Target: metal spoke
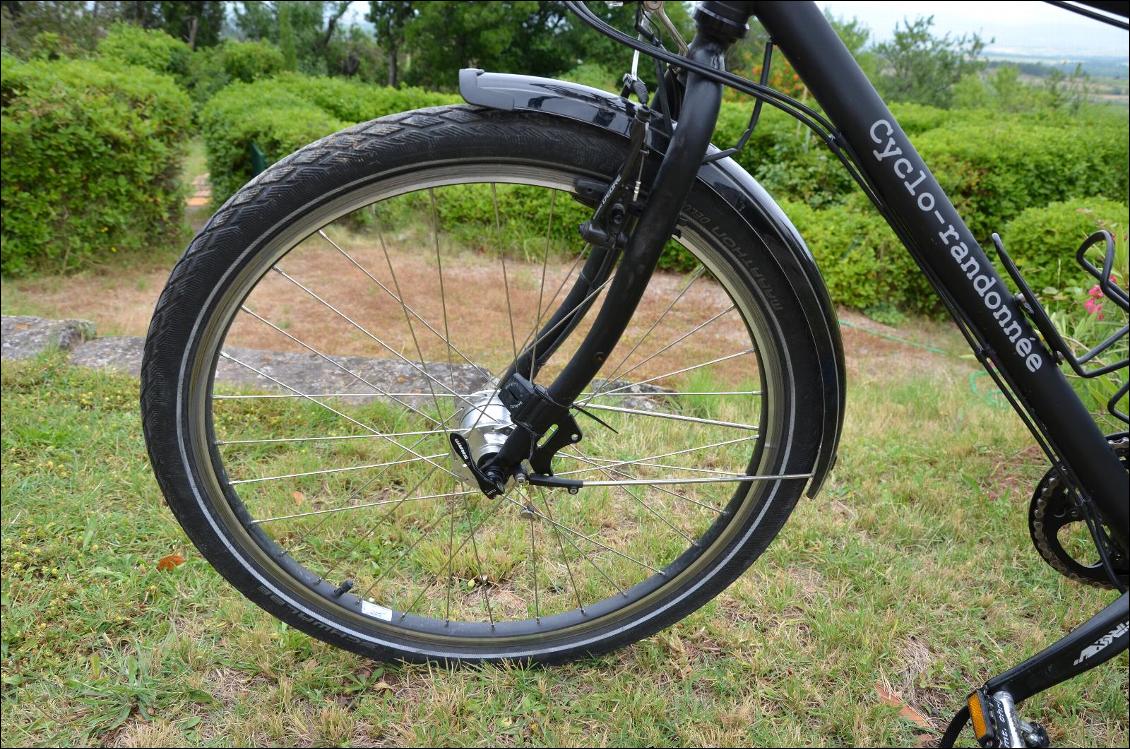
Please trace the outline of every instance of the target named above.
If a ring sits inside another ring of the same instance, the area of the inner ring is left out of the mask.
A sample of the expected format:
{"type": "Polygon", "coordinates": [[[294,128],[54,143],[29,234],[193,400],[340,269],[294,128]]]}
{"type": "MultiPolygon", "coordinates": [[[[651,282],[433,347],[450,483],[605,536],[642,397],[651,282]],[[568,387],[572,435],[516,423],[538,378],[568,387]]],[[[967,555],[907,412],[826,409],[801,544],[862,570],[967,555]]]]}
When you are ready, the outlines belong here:
{"type": "MultiPolygon", "coordinates": [[[[581,393],[581,397],[615,397],[619,398],[642,397],[668,398],[673,397],[720,396],[758,396],[762,394],[760,390],[744,391],[674,391],[658,390],[654,392],[610,392],[591,391],[581,393]]],[[[635,384],[629,384],[630,388],[635,384]]],[[[587,400],[583,405],[587,406],[587,400]]]]}
{"type": "Polygon", "coordinates": [[[664,373],[638,382],[620,386],[609,391],[605,394],[615,393],[625,390],[629,388],[651,383],[662,379],[698,369],[732,359],[755,352],[756,348],[749,348],[744,350],[713,359],[702,363],[664,373]]]}
{"type": "MultiPolygon", "coordinates": [[[[567,541],[572,548],[577,552],[579,556],[590,564],[597,572],[606,581],[624,597],[628,597],[626,590],[616,582],[585,552],[568,536],[560,536],[560,533],[557,538],[567,541]]],[[[548,515],[552,527],[556,530],[560,525],[553,520],[551,515],[548,515]]],[[[528,494],[520,489],[520,493],[528,503],[530,500],[528,494]]],[[[547,512],[549,512],[549,504],[546,500],[547,512]]]]}
{"type": "Polygon", "coordinates": [[[459,492],[425,495],[400,499],[382,500],[364,504],[311,511],[250,521],[252,525],[259,525],[284,520],[338,513],[353,510],[364,509],[379,506],[431,499],[463,496],[477,493],[477,489],[459,492]]]}
{"type": "MultiPolygon", "coordinates": [[[[654,397],[659,398],[705,396],[758,396],[763,393],[758,390],[730,391],[678,391],[656,390],[657,391],[632,392],[628,391],[616,392],[584,391],[579,397],[614,397],[618,398],[639,397],[654,397]]],[[[402,398],[414,397],[419,398],[430,398],[432,394],[425,392],[398,392],[376,393],[326,392],[328,393],[311,393],[311,397],[338,398],[354,397],[363,398],[383,397],[402,398]]],[[[254,393],[252,394],[218,394],[213,396],[213,400],[294,399],[302,396],[288,393],[254,393]]],[[[437,393],[435,397],[467,399],[470,395],[466,393],[437,393]]],[[[629,383],[628,387],[633,386],[638,383],[629,383]]]]}
{"type": "MultiPolygon", "coordinates": [[[[213,444],[220,446],[306,442],[351,440],[364,439],[375,439],[385,437],[396,438],[414,436],[428,436],[445,434],[447,430],[426,430],[424,431],[416,431],[374,434],[325,435],[306,437],[280,438],[258,438],[231,440],[216,440],[213,444]]],[[[454,429],[450,431],[462,431],[454,429]]]]}
{"type": "Polygon", "coordinates": [[[695,333],[736,309],[735,305],[731,304],[729,308],[715,315],[709,319],[699,324],[676,339],[670,342],[655,352],[620,375],[622,377],[626,377],[695,333]]]}
{"type": "MultiPolygon", "coordinates": [[[[433,218],[433,232],[434,246],[439,278],[444,331],[444,340],[449,342],[451,338],[449,328],[442,260],[440,251],[438,210],[434,193],[434,188],[429,188],[429,193],[433,218]]],[[[453,382],[453,367],[450,342],[448,343],[447,352],[449,381],[453,382]]]]}
{"type": "MultiPolygon", "coordinates": [[[[536,544],[536,535],[535,518],[532,514],[528,521],[528,528],[530,535],[530,556],[527,561],[532,560],[532,573],[533,587],[535,602],[535,619],[539,625],[541,620],[540,611],[537,553],[536,544]]],[[[530,502],[527,507],[536,514],[536,509],[530,502]]]]}
{"type": "MultiPolygon", "coordinates": [[[[689,448],[682,449],[635,459],[618,461],[608,464],[605,468],[615,468],[632,465],[664,458],[733,444],[756,439],[757,435],[750,435],[689,448]]],[[[555,474],[561,477],[593,472],[595,469],[590,468],[559,472],[555,474]]]]}
{"type": "MultiPolygon", "coordinates": [[[[486,575],[482,572],[485,568],[477,546],[477,542],[475,536],[475,531],[472,527],[470,534],[470,538],[474,557],[481,576],[485,579],[486,575]]],[[[492,631],[495,625],[495,621],[492,608],[490,602],[489,590],[490,586],[486,584],[484,579],[482,587],[484,599],[492,631]]],[[[465,514],[469,523],[473,521],[470,505],[469,505],[465,496],[463,500],[465,514]]],[[[469,494],[475,492],[466,492],[469,494]]]]}
{"type": "MultiPolygon", "coordinates": [[[[380,387],[370,382],[359,374],[351,370],[324,353],[312,347],[258,314],[242,304],[240,309],[266,325],[329,363],[337,368],[375,390],[377,394],[386,395],[388,394],[380,387]]],[[[438,423],[437,419],[432,418],[405,402],[397,400],[396,401],[411,411],[431,421],[438,423]]]]}
{"type": "MultiPolygon", "coordinates": [[[[563,547],[560,532],[555,526],[551,526],[556,539],[560,554],[565,565],[572,589],[577,602],[578,607],[582,614],[588,614],[585,610],[583,602],[579,593],[569,561],[563,547]]],[[[545,491],[539,488],[538,492],[546,509],[547,514],[552,520],[552,513],[549,502],[545,495],[545,491]]],[[[525,498],[529,499],[528,493],[525,498]]]]}
{"type": "MultiPolygon", "coordinates": [[[[380,581],[384,579],[391,570],[396,569],[396,565],[415,549],[424,538],[445,518],[442,514],[441,516],[429,524],[425,528],[411,545],[397,556],[392,565],[388,567],[366,588],[365,592],[361,594],[360,598],[367,598],[371,592],[380,581]]],[[[402,613],[401,618],[405,617],[410,608],[402,613]]],[[[414,606],[415,600],[412,605],[414,606]]]]}
{"type": "Polygon", "coordinates": [[[506,266],[506,249],[501,246],[501,232],[497,193],[497,183],[491,182],[491,188],[495,227],[495,243],[498,250],[501,263],[510,334],[514,359],[517,360],[518,353],[512,308],[508,280],[508,272],[506,266]]]}
{"type": "Polygon", "coordinates": [[[661,575],[666,575],[662,571],[621,552],[591,537],[553,520],[541,513],[530,503],[524,504],[513,499],[506,495],[501,495],[507,500],[519,507],[527,510],[539,518],[544,519],[564,531],[587,541],[613,554],[661,575]]]}
{"type": "MultiPolygon", "coordinates": [[[[424,392],[388,392],[382,393],[360,392],[326,392],[322,393],[310,393],[310,397],[333,398],[372,398],[377,397],[406,398],[411,397],[430,398],[432,394],[424,392]]],[[[221,394],[213,395],[213,400],[248,400],[271,399],[290,399],[302,397],[298,395],[287,393],[253,393],[249,394],[221,394]]],[[[437,398],[458,398],[463,399],[467,398],[467,394],[449,393],[438,393],[437,398]]]]}
{"type": "MultiPolygon", "coordinates": [[[[451,475],[457,475],[448,469],[436,463],[410,448],[393,439],[386,437],[377,429],[355,419],[325,403],[307,395],[303,394],[306,399],[366,430],[389,441],[396,446],[420,459],[425,460],[435,467],[451,475]]],[[[291,386],[286,384],[225,352],[221,351],[220,356],[236,363],[265,378],[295,393],[302,393],[291,386]]]]}
{"type": "MultiPolygon", "coordinates": [[[[479,523],[473,527],[468,539],[464,540],[454,552],[456,555],[462,550],[474,535],[486,522],[492,518],[507,498],[505,495],[501,495],[498,500],[483,519],[479,523]]],[[[422,597],[429,587],[425,585],[420,592],[412,601],[407,608],[402,610],[400,618],[402,621],[411,611],[422,597]]],[[[422,539],[426,533],[430,532],[438,523],[438,521],[427,528],[408,550],[411,551],[422,539]]],[[[379,578],[369,587],[370,591],[388,571],[379,578]]],[[[407,552],[399,557],[397,561],[403,558],[407,552]]]]}
{"type": "MultiPolygon", "coordinates": [[[[396,301],[402,305],[409,314],[420,322],[432,333],[439,338],[468,364],[489,377],[490,372],[472,360],[456,347],[415,310],[404,302],[399,290],[395,293],[371,273],[339,245],[326,234],[324,230],[319,230],[319,234],[344,257],[361,272],[396,301]]],[[[389,255],[383,233],[378,224],[375,228],[380,243],[387,259],[389,255]]]]}
{"type": "MultiPolygon", "coordinates": [[[[542,308],[549,252],[554,210],[557,191],[551,191],[551,201],[546,233],[537,309],[536,320],[531,333],[531,337],[536,335],[541,326],[542,308]]],[[[538,339],[535,339],[531,351],[529,380],[534,380],[534,368],[536,364],[536,355],[538,339]]]]}
{"type": "Polygon", "coordinates": [[[448,548],[447,582],[446,589],[445,612],[445,622],[450,624],[451,587],[453,574],[453,568],[452,549],[454,537],[454,505],[451,499],[448,499],[449,521],[448,548]]]}
{"type": "MultiPolygon", "coordinates": [[[[367,489],[377,481],[387,472],[388,468],[382,468],[374,473],[365,481],[350,491],[346,501],[352,501],[363,497],[367,489]]],[[[310,535],[320,530],[331,517],[325,516],[320,520],[301,537],[300,543],[305,541],[310,535]]],[[[436,471],[434,465],[425,475],[407,494],[413,492],[429,477],[436,471]]],[[[416,448],[428,437],[422,436],[410,445],[412,449],[416,448]]],[[[403,448],[397,455],[403,454],[403,448]]]]}
{"type": "MultiPolygon", "coordinates": [[[[720,508],[678,493],[664,486],[652,486],[657,492],[671,496],[679,500],[687,502],[711,511],[717,514],[721,514],[725,511],[720,508]]],[[[630,479],[635,479],[636,477],[625,471],[614,468],[608,466],[604,466],[606,475],[608,473],[630,479]]],[[[579,456],[571,455],[571,457],[577,458],[579,456]]]]}
{"type": "Polygon", "coordinates": [[[750,431],[759,431],[757,426],[733,422],[674,414],[662,412],[602,405],[589,404],[583,407],[587,410],[594,410],[607,411],[648,417],[690,422],[709,425],[743,429],[750,431]]]}
{"type": "Polygon", "coordinates": [[[255,478],[249,479],[229,480],[228,485],[237,485],[311,476],[387,467],[395,465],[399,465],[437,458],[444,457],[447,453],[439,453],[433,455],[388,462],[336,468],[321,469],[312,471],[255,478]]]}
{"type": "MultiPolygon", "coordinates": [[[[723,471],[714,469],[698,468],[651,462],[640,462],[633,465],[644,467],[650,467],[692,472],[705,473],[726,476],[744,476],[745,474],[729,471],[723,471]]],[[[577,453],[564,453],[581,460],[590,460],[597,464],[608,463],[615,462],[610,459],[586,455],[582,456],[577,450],[577,453]]]]}
{"type": "MultiPolygon", "coordinates": [[[[697,546],[698,543],[643,500],[634,492],[626,488],[626,486],[621,485],[617,487],[620,491],[633,499],[662,522],[679,535],[683,537],[688,543],[697,546]]],[[[595,466],[607,476],[614,476],[613,472],[602,467],[595,461],[577,451],[576,457],[581,460],[595,466]]]]}
{"type": "MultiPolygon", "coordinates": [[[[356,539],[346,552],[321,579],[332,579],[333,574],[340,568],[344,560],[349,558],[376,530],[381,524],[402,506],[409,496],[415,493],[434,473],[436,469],[432,468],[427,471],[413,486],[404,493],[404,497],[374,521],[366,532],[356,539]]],[[[327,516],[320,521],[319,526],[329,520],[327,516]]],[[[368,592],[359,597],[364,599],[368,592]]],[[[309,532],[301,539],[304,541],[309,532]]]]}
{"type": "Polygon", "coordinates": [[[705,266],[700,264],[691,275],[688,281],[675,297],[655,320],[643,335],[620,361],[609,376],[605,379],[607,384],[613,382],[620,371],[633,354],[644,342],[695,282],[705,273],[705,266]]]}
{"type": "Polygon", "coordinates": [[[316,293],[286,273],[276,265],[273,270],[301,289],[311,297],[343,319],[363,334],[417,371],[424,375],[426,379],[434,382],[457,397],[469,403],[465,398],[440,381],[415,362],[408,359],[347,315],[325,300],[316,293]]]}
{"type": "Polygon", "coordinates": [[[737,477],[654,479],[619,480],[605,481],[584,481],[585,487],[642,485],[646,486],[680,484],[730,483],[738,482],[742,483],[762,481],[805,479],[811,478],[814,474],[810,473],[765,475],[748,475],[737,477]]]}

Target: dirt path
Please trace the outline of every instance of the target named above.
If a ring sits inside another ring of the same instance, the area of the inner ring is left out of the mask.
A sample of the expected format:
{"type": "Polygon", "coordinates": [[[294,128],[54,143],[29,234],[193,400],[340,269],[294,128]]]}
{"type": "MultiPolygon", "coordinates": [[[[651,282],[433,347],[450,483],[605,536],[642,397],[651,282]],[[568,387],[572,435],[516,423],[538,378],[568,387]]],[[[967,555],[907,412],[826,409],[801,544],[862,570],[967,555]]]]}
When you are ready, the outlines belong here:
{"type": "MultiPolygon", "coordinates": [[[[155,264],[113,273],[100,272],[5,282],[5,314],[33,314],[51,318],[75,318],[95,321],[99,335],[144,335],[154,306],[169,269],[155,264]]],[[[468,358],[498,366],[513,347],[499,259],[469,252],[443,253],[447,320],[451,338],[468,358]]],[[[323,240],[308,240],[279,264],[290,276],[366,324],[366,329],[384,331],[382,341],[407,354],[416,348],[398,301],[323,240]]],[[[850,375],[871,377],[898,376],[925,368],[964,366],[952,356],[937,356],[921,346],[960,352],[960,341],[950,325],[916,319],[899,328],[883,325],[852,311],[840,309],[839,313],[850,375]]],[[[363,332],[336,317],[310,295],[280,275],[272,274],[251,294],[247,306],[296,337],[334,354],[387,355],[363,332]]],[[[443,327],[444,314],[434,254],[405,240],[390,247],[393,275],[379,245],[350,238],[340,240],[357,264],[392,291],[399,285],[408,304],[435,328],[443,327]]],[[[709,315],[724,313],[730,302],[722,287],[704,278],[695,283],[652,335],[655,341],[671,340],[709,315]]],[[[541,264],[509,260],[506,273],[519,345],[536,322],[542,270],[541,264]]],[[[680,356],[719,357],[747,344],[748,338],[733,311],[685,341],[680,356]]],[[[653,280],[636,319],[644,322],[628,330],[627,345],[658,317],[686,282],[687,277],[659,272],[653,280]]],[[[290,338],[244,314],[232,328],[233,345],[274,350],[302,350],[290,338]]],[[[542,308],[550,308],[549,300],[571,269],[562,262],[547,266],[542,308]]],[[[417,338],[426,358],[441,360],[447,356],[441,341],[417,323],[417,338]]]]}

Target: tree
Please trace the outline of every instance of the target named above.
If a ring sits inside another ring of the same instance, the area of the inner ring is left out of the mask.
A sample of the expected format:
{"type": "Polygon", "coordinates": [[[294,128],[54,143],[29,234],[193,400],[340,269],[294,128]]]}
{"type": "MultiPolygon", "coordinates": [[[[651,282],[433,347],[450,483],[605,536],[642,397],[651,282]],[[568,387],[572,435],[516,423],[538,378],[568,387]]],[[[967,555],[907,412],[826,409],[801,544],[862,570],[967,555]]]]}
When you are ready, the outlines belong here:
{"type": "Polygon", "coordinates": [[[405,29],[405,41],[413,56],[413,64],[408,73],[413,83],[434,87],[451,88],[456,84],[458,69],[468,66],[529,71],[529,67],[522,64],[523,51],[516,48],[515,41],[522,24],[538,10],[538,2],[436,2],[417,4],[415,16],[405,29]]]}
{"type": "Polygon", "coordinates": [[[986,43],[976,34],[953,37],[949,34],[939,37],[932,34],[933,16],[911,20],[896,27],[892,40],[874,47],[881,64],[877,84],[882,94],[890,100],[915,102],[948,108],[952,101],[952,89],[965,75],[977,72],[985,66],[980,57],[986,43]]]}
{"type": "Polygon", "coordinates": [[[226,13],[224,3],[217,0],[140,0],[136,2],[127,2],[120,5],[123,19],[147,29],[158,29],[189,44],[191,48],[212,46],[218,43],[226,13]]]}
{"type": "Polygon", "coordinates": [[[374,24],[376,41],[386,51],[388,63],[388,86],[399,87],[399,55],[405,40],[405,29],[414,15],[411,1],[385,1],[371,0],[367,19],[374,24]]]}
{"type": "Polygon", "coordinates": [[[192,48],[210,47],[219,43],[226,15],[225,4],[218,0],[183,2],[165,0],[159,3],[162,29],[167,33],[183,40],[192,48]]]}
{"type": "Polygon", "coordinates": [[[297,69],[307,73],[324,74],[329,73],[328,48],[339,31],[339,22],[349,9],[350,1],[333,2],[290,0],[278,0],[274,2],[242,2],[234,4],[233,13],[235,25],[243,39],[264,40],[279,45],[297,69]],[[287,54],[292,47],[294,54],[287,54]]]}
{"type": "Polygon", "coordinates": [[[115,3],[90,4],[63,0],[41,0],[37,2],[22,0],[4,0],[0,5],[0,43],[5,51],[20,57],[30,57],[41,53],[41,45],[37,40],[40,34],[54,34],[53,46],[62,50],[74,51],[81,50],[92,51],[109,26],[122,19],[121,8],[115,3]]]}

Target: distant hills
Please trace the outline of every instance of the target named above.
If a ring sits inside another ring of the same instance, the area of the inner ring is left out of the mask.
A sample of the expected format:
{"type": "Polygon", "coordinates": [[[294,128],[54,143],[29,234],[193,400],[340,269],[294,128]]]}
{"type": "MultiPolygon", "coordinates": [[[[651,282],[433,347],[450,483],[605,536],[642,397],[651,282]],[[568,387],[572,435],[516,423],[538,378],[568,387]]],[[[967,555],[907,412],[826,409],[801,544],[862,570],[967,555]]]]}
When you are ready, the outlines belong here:
{"type": "Polygon", "coordinates": [[[1110,56],[1094,56],[1080,55],[1067,57],[1060,53],[1042,53],[998,48],[986,51],[984,55],[990,62],[990,67],[1003,63],[1016,64],[1024,74],[1039,77],[1046,77],[1054,69],[1070,75],[1080,63],[1084,72],[1093,79],[1097,78],[1127,80],[1130,75],[1130,66],[1126,57],[1110,56]]]}

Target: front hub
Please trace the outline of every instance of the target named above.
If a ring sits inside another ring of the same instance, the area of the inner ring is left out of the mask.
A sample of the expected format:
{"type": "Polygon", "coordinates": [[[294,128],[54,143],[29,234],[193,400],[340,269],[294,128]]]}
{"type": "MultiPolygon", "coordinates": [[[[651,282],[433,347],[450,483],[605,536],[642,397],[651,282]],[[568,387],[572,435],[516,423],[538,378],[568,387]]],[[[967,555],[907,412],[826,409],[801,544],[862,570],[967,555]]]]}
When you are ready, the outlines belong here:
{"type": "MultiPolygon", "coordinates": [[[[483,466],[498,452],[514,429],[509,410],[499,399],[497,390],[484,390],[472,394],[462,401],[463,405],[457,416],[459,426],[457,430],[466,441],[472,458],[477,466],[483,466]]],[[[463,459],[453,448],[451,454],[454,472],[473,485],[477,480],[463,459]]]]}

